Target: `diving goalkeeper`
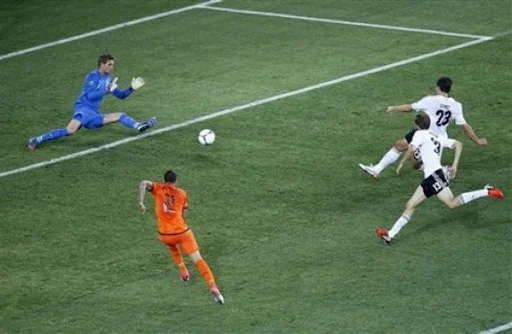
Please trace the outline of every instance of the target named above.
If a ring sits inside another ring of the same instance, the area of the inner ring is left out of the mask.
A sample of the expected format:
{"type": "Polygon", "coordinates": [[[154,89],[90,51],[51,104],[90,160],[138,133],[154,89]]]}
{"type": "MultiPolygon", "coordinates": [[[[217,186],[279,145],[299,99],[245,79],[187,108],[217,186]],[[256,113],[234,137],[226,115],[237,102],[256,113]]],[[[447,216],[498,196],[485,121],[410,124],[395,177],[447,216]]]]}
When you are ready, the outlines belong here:
{"type": "Polygon", "coordinates": [[[111,79],[110,73],[114,68],[114,57],[109,54],[99,56],[97,69],[89,73],[86,78],[80,95],[74,105],[74,110],[72,119],[66,127],[52,130],[40,136],[31,138],[26,145],[28,149],[32,151],[43,142],[57,139],[71,135],[75,133],[82,127],[89,129],[94,129],[102,127],[104,125],[119,122],[124,126],[130,128],[143,132],[156,125],[156,118],[154,117],[145,122],[137,122],[128,115],[124,113],[118,113],[100,114],[99,109],[104,97],[110,93],[118,99],[123,99],[129,96],[136,90],[143,86],[145,83],[143,79],[139,77],[132,79],[131,85],[128,89],[124,90],[118,88],[117,83],[118,78],[111,79]]]}

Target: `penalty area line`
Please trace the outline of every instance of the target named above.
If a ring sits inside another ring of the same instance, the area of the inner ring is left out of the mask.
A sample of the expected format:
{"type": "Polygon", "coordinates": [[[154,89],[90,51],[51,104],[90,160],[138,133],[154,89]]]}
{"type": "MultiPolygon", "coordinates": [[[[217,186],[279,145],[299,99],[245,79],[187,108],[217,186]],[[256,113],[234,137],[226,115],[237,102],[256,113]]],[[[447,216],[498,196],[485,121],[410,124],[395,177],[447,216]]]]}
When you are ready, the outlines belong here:
{"type": "Polygon", "coordinates": [[[388,30],[392,30],[416,33],[430,34],[446,36],[468,38],[475,39],[490,38],[491,36],[478,35],[454,32],[409,27],[388,25],[376,24],[343,20],[294,15],[281,13],[247,10],[224,7],[212,6],[201,6],[200,8],[209,10],[234,13],[239,14],[254,15],[287,19],[292,19],[313,22],[317,22],[353,26],[388,30]]]}

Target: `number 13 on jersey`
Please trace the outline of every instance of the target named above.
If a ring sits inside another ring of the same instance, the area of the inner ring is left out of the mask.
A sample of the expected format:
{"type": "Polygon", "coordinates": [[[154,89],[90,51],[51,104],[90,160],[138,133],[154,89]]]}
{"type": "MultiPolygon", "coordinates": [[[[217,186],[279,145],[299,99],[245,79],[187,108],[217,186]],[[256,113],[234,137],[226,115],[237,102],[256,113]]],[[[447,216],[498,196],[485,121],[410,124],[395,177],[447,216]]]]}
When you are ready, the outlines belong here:
{"type": "Polygon", "coordinates": [[[175,197],[174,195],[170,195],[166,193],[163,195],[165,196],[165,200],[163,203],[163,212],[166,213],[174,213],[175,211],[175,197]]]}

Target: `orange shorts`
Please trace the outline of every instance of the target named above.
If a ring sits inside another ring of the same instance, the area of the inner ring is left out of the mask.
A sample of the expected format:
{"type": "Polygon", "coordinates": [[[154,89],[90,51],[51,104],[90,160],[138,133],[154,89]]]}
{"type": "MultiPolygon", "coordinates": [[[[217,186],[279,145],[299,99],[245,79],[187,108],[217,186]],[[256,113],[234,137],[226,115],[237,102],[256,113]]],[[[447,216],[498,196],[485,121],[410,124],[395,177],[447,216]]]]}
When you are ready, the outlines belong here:
{"type": "Polygon", "coordinates": [[[173,235],[159,234],[159,238],[161,242],[168,246],[175,246],[179,245],[182,251],[188,255],[193,253],[199,250],[199,248],[193,233],[190,229],[182,233],[173,235]]]}

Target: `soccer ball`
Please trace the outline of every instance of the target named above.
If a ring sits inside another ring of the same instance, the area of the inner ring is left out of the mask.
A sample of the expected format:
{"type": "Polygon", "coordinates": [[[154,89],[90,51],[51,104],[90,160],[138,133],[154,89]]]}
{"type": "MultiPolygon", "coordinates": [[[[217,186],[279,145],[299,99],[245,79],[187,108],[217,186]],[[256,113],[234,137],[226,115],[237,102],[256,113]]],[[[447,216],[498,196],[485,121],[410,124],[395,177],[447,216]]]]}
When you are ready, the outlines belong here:
{"type": "Polygon", "coordinates": [[[216,137],[214,132],[212,130],[208,129],[204,129],[200,131],[198,138],[199,142],[203,145],[210,145],[214,143],[216,137]]]}

